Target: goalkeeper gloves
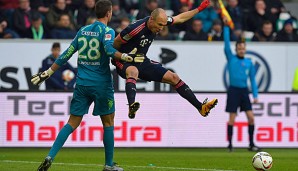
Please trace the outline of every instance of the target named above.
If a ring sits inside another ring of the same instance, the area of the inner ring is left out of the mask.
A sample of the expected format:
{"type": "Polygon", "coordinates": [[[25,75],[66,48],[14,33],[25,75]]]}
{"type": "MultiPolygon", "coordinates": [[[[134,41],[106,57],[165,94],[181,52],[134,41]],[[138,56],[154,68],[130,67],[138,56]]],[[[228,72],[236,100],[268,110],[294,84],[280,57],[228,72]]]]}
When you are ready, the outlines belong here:
{"type": "Polygon", "coordinates": [[[197,9],[199,10],[200,13],[202,11],[210,5],[210,0],[203,0],[203,1],[197,9]]]}
{"type": "Polygon", "coordinates": [[[31,79],[32,84],[40,86],[43,82],[51,76],[54,72],[50,67],[49,69],[43,72],[41,72],[32,76],[31,79]]]}
{"type": "Polygon", "coordinates": [[[142,63],[144,61],[145,57],[144,55],[140,53],[135,53],[137,52],[137,48],[134,48],[129,54],[123,53],[122,52],[121,59],[122,61],[129,62],[142,63]]]}

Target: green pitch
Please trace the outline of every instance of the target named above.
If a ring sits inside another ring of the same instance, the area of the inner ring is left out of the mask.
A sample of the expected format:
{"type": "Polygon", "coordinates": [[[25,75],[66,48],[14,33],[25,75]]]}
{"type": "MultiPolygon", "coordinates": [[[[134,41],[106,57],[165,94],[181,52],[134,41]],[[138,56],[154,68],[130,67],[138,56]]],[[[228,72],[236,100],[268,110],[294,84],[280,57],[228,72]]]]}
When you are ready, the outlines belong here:
{"type": "MultiPolygon", "coordinates": [[[[235,152],[230,153],[225,149],[177,148],[116,148],[114,157],[116,162],[117,162],[123,167],[125,171],[208,171],[250,171],[254,170],[251,165],[252,156],[256,153],[247,151],[246,149],[235,149],[235,152]]],[[[58,154],[49,171],[101,171],[104,160],[103,148],[63,148],[58,154]]],[[[38,166],[44,158],[48,152],[49,148],[0,148],[0,171],[29,171],[36,170],[38,166]]],[[[265,151],[270,153],[273,157],[273,166],[271,171],[298,171],[298,149],[266,149],[265,151]]]]}

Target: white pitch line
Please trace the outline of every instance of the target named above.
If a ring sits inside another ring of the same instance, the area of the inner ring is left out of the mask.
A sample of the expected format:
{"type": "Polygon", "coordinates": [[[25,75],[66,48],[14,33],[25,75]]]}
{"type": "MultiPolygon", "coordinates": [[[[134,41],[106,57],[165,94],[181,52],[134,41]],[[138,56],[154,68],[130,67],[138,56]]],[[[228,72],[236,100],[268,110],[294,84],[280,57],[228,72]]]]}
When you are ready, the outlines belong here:
{"type": "MultiPolygon", "coordinates": [[[[237,171],[235,170],[225,170],[213,169],[195,168],[185,168],[167,167],[149,166],[136,166],[120,165],[125,167],[142,168],[155,168],[159,169],[176,170],[181,170],[198,171],[237,171]]],[[[94,164],[90,164],[72,163],[62,163],[56,162],[53,164],[57,165],[61,165],[78,166],[102,166],[104,165],[94,164]]],[[[5,160],[0,160],[0,163],[25,163],[38,164],[41,162],[29,161],[23,161],[5,160]]]]}

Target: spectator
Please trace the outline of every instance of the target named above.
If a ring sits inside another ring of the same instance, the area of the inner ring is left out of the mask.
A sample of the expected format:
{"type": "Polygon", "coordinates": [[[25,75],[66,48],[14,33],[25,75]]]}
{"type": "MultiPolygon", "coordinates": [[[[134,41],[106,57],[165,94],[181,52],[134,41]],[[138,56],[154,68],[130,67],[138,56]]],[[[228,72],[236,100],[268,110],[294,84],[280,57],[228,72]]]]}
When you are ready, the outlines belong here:
{"type": "Polygon", "coordinates": [[[55,3],[51,5],[49,11],[46,16],[46,18],[47,26],[51,29],[58,27],[60,27],[59,22],[60,15],[64,14],[68,14],[70,18],[71,24],[72,26],[70,27],[75,27],[73,16],[71,12],[71,11],[66,8],[66,4],[65,0],[55,0],[55,3]]]}
{"type": "Polygon", "coordinates": [[[158,8],[158,4],[157,0],[146,0],[146,5],[144,10],[140,10],[137,15],[136,18],[138,20],[146,17],[151,15],[151,13],[154,9],[158,8]]]}
{"type": "Polygon", "coordinates": [[[241,30],[243,27],[243,14],[242,10],[240,6],[238,6],[238,0],[227,0],[228,4],[226,8],[232,19],[235,25],[237,25],[241,30]]]}
{"type": "MultiPolygon", "coordinates": [[[[167,1],[169,0],[156,0],[157,4],[158,7],[161,8],[165,9],[168,2],[167,1]]],[[[139,0],[139,9],[142,10],[146,7],[146,2],[147,4],[148,0],[139,0]]]]}
{"type": "Polygon", "coordinates": [[[2,10],[6,10],[4,11],[9,10],[13,10],[18,8],[19,6],[19,0],[1,0],[0,3],[0,9],[2,10]]]}
{"type": "Polygon", "coordinates": [[[285,21],[283,29],[277,33],[276,40],[278,42],[298,42],[298,36],[296,32],[294,31],[293,24],[293,19],[289,19],[285,21]]]}
{"type": "Polygon", "coordinates": [[[41,14],[37,11],[35,11],[32,15],[32,24],[30,28],[28,29],[28,33],[26,37],[31,38],[35,40],[38,40],[50,38],[49,31],[46,27],[44,27],[42,22],[42,18],[41,14]]]}
{"type": "Polygon", "coordinates": [[[208,33],[210,30],[213,24],[213,21],[217,19],[219,19],[219,17],[217,13],[213,7],[214,4],[213,1],[211,1],[209,6],[203,11],[199,13],[194,16],[194,20],[196,19],[200,19],[203,23],[203,28],[202,28],[204,32],[208,33]]]}
{"type": "Polygon", "coordinates": [[[120,2],[120,6],[125,9],[126,12],[131,14],[131,12],[132,14],[134,10],[139,9],[139,0],[121,0],[120,2]]]}
{"type": "Polygon", "coordinates": [[[243,35],[243,29],[237,24],[236,23],[234,30],[231,31],[231,40],[233,41],[237,41],[242,39],[243,35]]]}
{"type": "Polygon", "coordinates": [[[4,11],[0,11],[0,38],[6,38],[4,39],[13,38],[19,38],[19,35],[15,32],[7,27],[8,25],[7,19],[6,19],[4,15],[4,11]]]}
{"type": "Polygon", "coordinates": [[[248,19],[254,9],[255,0],[239,0],[238,3],[239,5],[238,6],[242,9],[243,15],[243,21],[242,25],[243,23],[242,28],[244,30],[248,30],[248,24],[247,26],[248,19]]]}
{"type": "MultiPolygon", "coordinates": [[[[181,4],[187,4],[188,5],[190,9],[194,6],[200,5],[198,4],[194,4],[194,1],[192,0],[180,0],[181,4]]],[[[205,10],[206,10],[206,9],[205,8],[205,10]]]]}
{"type": "Polygon", "coordinates": [[[277,21],[281,12],[286,12],[286,8],[285,7],[281,1],[282,0],[265,0],[266,5],[269,12],[272,18],[273,26],[277,25],[276,24],[276,20],[277,21]]]}
{"type": "Polygon", "coordinates": [[[222,24],[221,20],[217,19],[219,20],[214,20],[212,28],[208,35],[208,41],[222,41],[223,39],[223,35],[222,24]]]}
{"type": "Polygon", "coordinates": [[[262,24],[263,22],[267,20],[271,21],[270,13],[267,11],[265,2],[263,1],[265,0],[256,0],[255,4],[255,8],[254,10],[248,19],[247,26],[249,31],[256,32],[262,24]]]}
{"type": "Polygon", "coordinates": [[[88,17],[87,21],[86,21],[85,25],[89,25],[94,23],[97,19],[96,17],[88,17]]]}
{"type": "Polygon", "coordinates": [[[76,31],[72,25],[71,26],[70,18],[68,14],[63,14],[61,15],[60,16],[60,20],[59,18],[58,24],[59,26],[55,28],[51,31],[51,37],[55,39],[73,39],[76,35],[76,31]]]}
{"type": "Polygon", "coordinates": [[[30,29],[31,23],[31,16],[33,11],[30,8],[30,4],[29,0],[19,0],[19,8],[16,9],[13,14],[13,28],[19,35],[22,38],[26,37],[27,31],[29,27],[30,29]]]}
{"type": "Polygon", "coordinates": [[[203,24],[201,20],[197,19],[195,20],[193,20],[192,26],[192,30],[188,31],[184,36],[183,40],[196,41],[203,41],[208,39],[208,35],[202,30],[203,26],[203,24]]]}
{"type": "Polygon", "coordinates": [[[128,15],[124,9],[120,8],[120,4],[119,0],[111,0],[112,4],[112,9],[113,11],[111,21],[109,22],[109,26],[114,29],[114,30],[120,26],[121,22],[122,19],[124,18],[128,18],[128,15]]]}
{"type": "MultiPolygon", "coordinates": [[[[73,67],[67,62],[66,64],[61,66],[62,67],[61,69],[56,71],[50,78],[45,81],[46,89],[47,90],[55,91],[60,90],[72,90],[76,79],[75,80],[75,76],[73,80],[67,82],[67,81],[63,79],[63,71],[70,70],[74,73],[75,73],[75,71],[73,67]]],[[[59,56],[61,51],[60,43],[56,42],[52,43],[51,54],[45,58],[42,62],[42,71],[45,70],[47,70],[55,61],[59,56]]]]}
{"type": "Polygon", "coordinates": [[[120,25],[115,29],[116,35],[118,34],[123,30],[130,24],[130,20],[127,18],[123,18],[121,21],[120,25]]]}
{"type": "Polygon", "coordinates": [[[157,35],[155,39],[156,40],[176,40],[176,39],[175,35],[169,32],[169,28],[168,27],[164,27],[157,35]]]}
{"type": "Polygon", "coordinates": [[[37,11],[44,15],[49,11],[49,7],[47,3],[44,2],[47,0],[30,0],[30,4],[31,8],[35,10],[36,11],[37,11]]]}
{"type": "Polygon", "coordinates": [[[261,41],[263,42],[274,41],[275,37],[274,31],[273,30],[273,26],[271,22],[269,21],[265,21],[262,26],[262,28],[257,31],[254,35],[252,39],[252,41],[261,41]]]}
{"type": "Polygon", "coordinates": [[[94,10],[95,4],[95,0],[84,0],[84,4],[80,9],[79,7],[77,18],[77,22],[78,28],[79,28],[85,25],[88,18],[90,17],[94,17],[96,20],[95,12],[95,8],[94,10]]]}
{"type": "MultiPolygon", "coordinates": [[[[183,32],[184,30],[184,32],[188,31],[192,29],[192,24],[193,18],[190,19],[183,23],[175,25],[169,26],[169,28],[170,32],[175,33],[183,32]]],[[[186,12],[190,10],[189,5],[186,3],[182,3],[180,8],[179,12],[182,13],[186,12]]],[[[205,8],[204,12],[206,10],[205,8]]]]}

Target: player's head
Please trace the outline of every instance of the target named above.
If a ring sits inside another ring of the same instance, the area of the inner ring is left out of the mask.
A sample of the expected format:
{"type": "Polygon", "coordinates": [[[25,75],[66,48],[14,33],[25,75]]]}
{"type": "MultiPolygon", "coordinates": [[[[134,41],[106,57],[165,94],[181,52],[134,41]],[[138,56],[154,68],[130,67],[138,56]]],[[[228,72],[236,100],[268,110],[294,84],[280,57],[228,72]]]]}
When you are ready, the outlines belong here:
{"type": "Polygon", "coordinates": [[[59,42],[55,42],[52,44],[51,53],[52,51],[52,55],[54,58],[58,58],[60,54],[61,49],[60,44],[59,42]]]}
{"type": "Polygon", "coordinates": [[[238,40],[236,43],[236,50],[237,56],[241,57],[245,57],[244,56],[246,52],[246,45],[245,41],[241,39],[242,40],[238,40]]]}
{"type": "Polygon", "coordinates": [[[163,9],[159,8],[156,9],[152,12],[148,22],[148,27],[153,33],[157,33],[161,31],[164,27],[165,26],[167,25],[167,18],[168,18],[165,11],[163,9]]]}
{"type": "Polygon", "coordinates": [[[97,2],[95,6],[95,9],[96,17],[99,19],[107,17],[108,21],[110,21],[112,16],[112,4],[110,0],[101,0],[97,1],[97,2]]]}

